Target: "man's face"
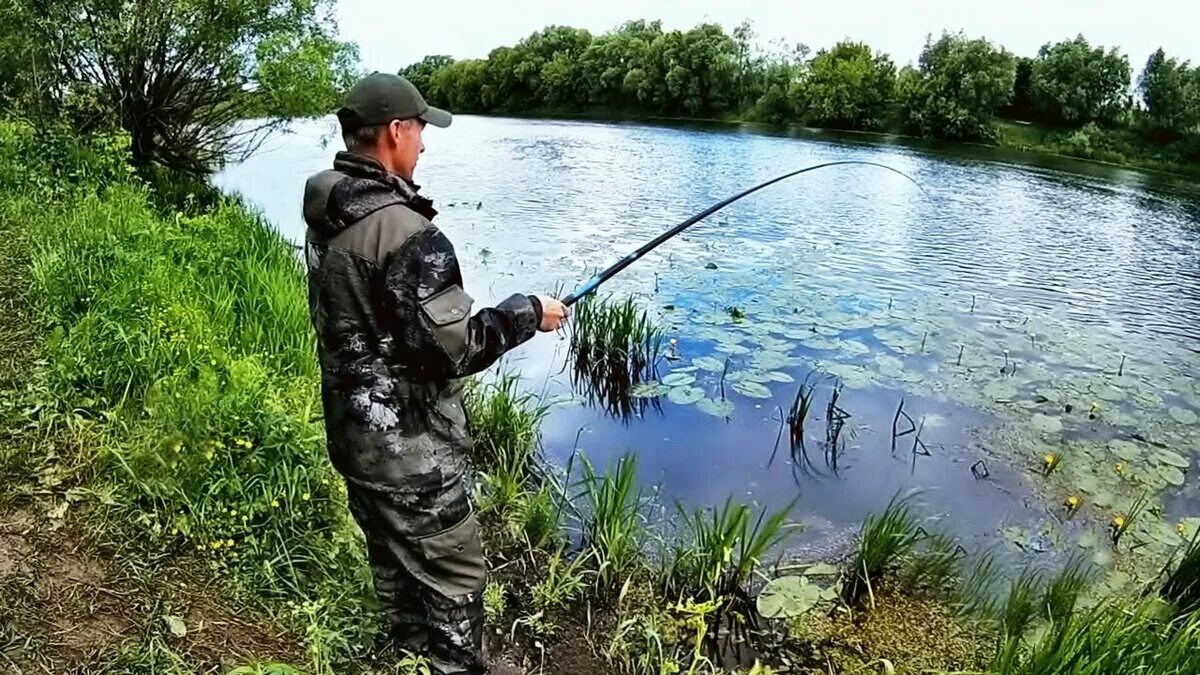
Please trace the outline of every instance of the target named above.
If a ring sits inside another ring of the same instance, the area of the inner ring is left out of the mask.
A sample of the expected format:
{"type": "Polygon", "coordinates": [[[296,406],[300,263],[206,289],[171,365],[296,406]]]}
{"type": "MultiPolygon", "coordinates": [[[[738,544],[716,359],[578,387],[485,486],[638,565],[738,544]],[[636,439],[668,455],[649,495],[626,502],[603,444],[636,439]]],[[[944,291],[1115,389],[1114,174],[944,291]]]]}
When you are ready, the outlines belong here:
{"type": "Polygon", "coordinates": [[[412,180],[420,154],[424,152],[422,133],[426,123],[418,119],[409,120],[393,120],[389,125],[387,134],[390,158],[390,168],[392,172],[407,180],[412,180]]]}

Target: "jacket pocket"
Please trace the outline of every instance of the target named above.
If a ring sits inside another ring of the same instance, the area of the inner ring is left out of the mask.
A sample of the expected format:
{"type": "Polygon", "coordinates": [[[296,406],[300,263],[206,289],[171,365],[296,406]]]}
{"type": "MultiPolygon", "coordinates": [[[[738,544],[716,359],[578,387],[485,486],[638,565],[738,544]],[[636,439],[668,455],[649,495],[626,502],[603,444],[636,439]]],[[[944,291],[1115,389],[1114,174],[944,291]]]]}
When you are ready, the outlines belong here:
{"type": "Polygon", "coordinates": [[[473,300],[460,285],[454,285],[420,302],[422,310],[430,322],[434,336],[445,351],[452,359],[457,360],[464,356],[467,346],[467,322],[470,316],[473,300]]]}
{"type": "Polygon", "coordinates": [[[486,581],[486,565],[480,537],[478,522],[473,512],[457,524],[438,533],[417,539],[417,544],[424,559],[427,575],[437,591],[447,596],[459,596],[482,591],[486,581]]]}

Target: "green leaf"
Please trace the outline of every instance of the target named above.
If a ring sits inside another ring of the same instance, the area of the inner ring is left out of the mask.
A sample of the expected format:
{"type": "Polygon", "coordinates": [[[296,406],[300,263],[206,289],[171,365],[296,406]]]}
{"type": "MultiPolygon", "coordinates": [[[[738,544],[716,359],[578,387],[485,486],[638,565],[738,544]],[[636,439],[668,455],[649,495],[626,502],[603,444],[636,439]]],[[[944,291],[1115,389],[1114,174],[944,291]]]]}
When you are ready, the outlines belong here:
{"type": "Polygon", "coordinates": [[[630,397],[639,399],[656,398],[665,395],[670,391],[670,387],[662,383],[654,382],[648,383],[641,383],[634,386],[630,389],[630,397]]]}
{"type": "Polygon", "coordinates": [[[696,381],[696,376],[691,373],[673,372],[662,378],[662,384],[670,388],[679,387],[692,384],[696,381]]]}
{"type": "MultiPolygon", "coordinates": [[[[1126,462],[1132,462],[1138,460],[1141,456],[1142,452],[1142,448],[1136,444],[1128,441],[1120,440],[1113,440],[1108,444],[1113,455],[1126,462]]],[[[1184,465],[1186,468],[1186,459],[1184,465]]]]}
{"type": "Polygon", "coordinates": [[[1018,391],[1016,386],[1008,380],[993,380],[986,385],[983,390],[984,395],[991,400],[1001,402],[1011,401],[1016,398],[1018,391]]]}
{"type": "Polygon", "coordinates": [[[1034,430],[1047,435],[1058,434],[1062,432],[1063,426],[1060,418],[1039,414],[1034,414],[1030,421],[1030,425],[1034,430]]]}
{"type": "Polygon", "coordinates": [[[762,616],[768,618],[790,618],[800,616],[814,607],[821,600],[821,588],[809,583],[807,578],[800,576],[788,576],[774,579],[767,583],[757,598],[757,607],[762,616]]]}
{"type": "Polygon", "coordinates": [[[181,617],[174,615],[164,615],[162,617],[172,635],[177,638],[181,638],[185,637],[187,633],[187,629],[183,619],[181,617]]]}
{"type": "Polygon", "coordinates": [[[780,383],[792,383],[796,381],[792,376],[787,373],[779,371],[771,371],[764,374],[767,380],[768,381],[780,383]]]}
{"type": "Polygon", "coordinates": [[[1159,473],[1163,480],[1170,485],[1178,487],[1184,484],[1185,480],[1185,474],[1177,467],[1168,465],[1159,466],[1159,473]]]}
{"type": "Polygon", "coordinates": [[[1167,449],[1158,449],[1155,454],[1155,459],[1159,462],[1163,464],[1181,469],[1186,469],[1189,465],[1189,460],[1174,451],[1167,449]]]}
{"type": "Polygon", "coordinates": [[[1195,425],[1198,420],[1196,413],[1190,410],[1176,407],[1171,407],[1168,412],[1173,419],[1180,424],[1185,425],[1195,425]]]}
{"type": "Polygon", "coordinates": [[[1092,558],[1092,562],[1096,565],[1102,567],[1108,566],[1112,561],[1112,555],[1108,548],[1099,545],[1094,552],[1092,558]]]}
{"type": "Polygon", "coordinates": [[[805,570],[805,575],[812,576],[836,576],[840,574],[840,569],[833,565],[826,563],[818,563],[810,566],[805,570]]]}
{"type": "Polygon", "coordinates": [[[727,419],[732,417],[734,412],[734,406],[732,402],[726,399],[715,400],[706,398],[697,402],[696,406],[698,410],[712,416],[727,419]]]}
{"type": "Polygon", "coordinates": [[[752,398],[767,399],[772,396],[771,391],[765,386],[756,382],[745,381],[732,384],[733,389],[746,396],[752,398]]]}
{"type": "Polygon", "coordinates": [[[696,358],[693,362],[695,366],[703,370],[714,372],[723,372],[725,367],[725,362],[710,356],[696,358]]]}
{"type": "Polygon", "coordinates": [[[696,387],[686,385],[683,386],[671,388],[668,394],[668,399],[673,403],[680,405],[690,405],[704,399],[704,391],[696,387]]]}

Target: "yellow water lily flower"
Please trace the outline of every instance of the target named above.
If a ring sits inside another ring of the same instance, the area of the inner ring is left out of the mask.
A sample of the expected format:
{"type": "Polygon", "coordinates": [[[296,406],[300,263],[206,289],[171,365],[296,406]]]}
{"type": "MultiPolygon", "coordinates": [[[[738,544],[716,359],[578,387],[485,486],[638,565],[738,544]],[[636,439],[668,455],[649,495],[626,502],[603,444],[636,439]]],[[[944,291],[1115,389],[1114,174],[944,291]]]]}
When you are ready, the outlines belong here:
{"type": "Polygon", "coordinates": [[[1186,536],[1186,527],[1185,523],[1181,522],[1177,525],[1177,531],[1181,536],[1186,536]]]}
{"type": "Polygon", "coordinates": [[[1056,459],[1056,455],[1052,454],[1046,454],[1043,459],[1045,464],[1050,465],[1054,464],[1057,458],[1056,459]]]}
{"type": "Polygon", "coordinates": [[[1113,526],[1118,529],[1122,529],[1126,528],[1127,520],[1122,516],[1117,515],[1113,520],[1113,526]]]}
{"type": "Polygon", "coordinates": [[[1123,474],[1125,470],[1125,464],[1119,461],[1115,466],[1115,472],[1118,474],[1123,474]]]}
{"type": "Polygon", "coordinates": [[[1073,510],[1077,509],[1081,505],[1081,500],[1078,496],[1072,495],[1068,496],[1064,503],[1067,507],[1073,510]]]}

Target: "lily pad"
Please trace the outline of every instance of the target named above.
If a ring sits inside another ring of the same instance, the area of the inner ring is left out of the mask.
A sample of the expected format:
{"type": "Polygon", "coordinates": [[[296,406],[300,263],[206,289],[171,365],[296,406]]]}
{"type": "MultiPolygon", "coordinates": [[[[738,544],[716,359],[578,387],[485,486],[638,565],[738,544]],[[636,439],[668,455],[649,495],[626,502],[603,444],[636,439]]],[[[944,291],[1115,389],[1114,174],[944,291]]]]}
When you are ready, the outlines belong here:
{"type": "Polygon", "coordinates": [[[1099,567],[1107,567],[1112,561],[1112,555],[1108,548],[1099,545],[1095,550],[1092,556],[1092,562],[1099,567]]]}
{"type": "Polygon", "coordinates": [[[1103,508],[1111,508],[1115,503],[1115,497],[1110,491],[1100,490],[1095,493],[1092,498],[1093,503],[1098,507],[1103,508]]]}
{"type": "Polygon", "coordinates": [[[785,367],[791,367],[799,364],[798,360],[782,352],[761,351],[755,354],[751,360],[751,364],[755,369],[767,371],[785,367]]]}
{"type": "Polygon", "coordinates": [[[794,383],[795,379],[787,373],[780,371],[769,371],[764,374],[768,381],[780,383],[794,383]]]}
{"type": "Polygon", "coordinates": [[[659,382],[651,382],[649,383],[641,383],[632,387],[629,394],[631,398],[643,399],[656,398],[667,394],[671,389],[671,387],[659,382]]]}
{"type": "Polygon", "coordinates": [[[898,377],[902,374],[904,369],[902,360],[889,355],[880,355],[875,357],[875,361],[878,365],[882,374],[889,377],[898,377]]]}
{"type": "Polygon", "coordinates": [[[702,412],[715,417],[725,418],[727,419],[732,417],[734,410],[734,406],[732,402],[727,399],[710,399],[706,398],[696,402],[696,408],[702,412]]]}
{"type": "Polygon", "coordinates": [[[668,399],[673,403],[680,405],[691,405],[703,399],[705,395],[703,390],[693,386],[683,386],[671,388],[668,394],[668,399]]]}
{"type": "Polygon", "coordinates": [[[805,571],[805,575],[812,576],[836,576],[840,574],[840,569],[833,565],[826,563],[818,563],[808,567],[805,571]]]}
{"type": "Polygon", "coordinates": [[[1173,419],[1177,422],[1184,425],[1196,425],[1198,418],[1195,412],[1183,408],[1171,407],[1168,412],[1173,419]]]}
{"type": "MultiPolygon", "coordinates": [[[[1113,440],[1109,444],[1112,454],[1118,458],[1126,462],[1132,462],[1138,460],[1141,456],[1142,452],[1142,448],[1136,444],[1128,441],[1120,440],[1113,440]]],[[[1188,466],[1185,459],[1183,466],[1188,466]]]]}
{"type": "Polygon", "coordinates": [[[722,372],[725,367],[725,362],[710,356],[697,358],[693,362],[694,365],[701,369],[713,372],[722,372]]]}
{"type": "Polygon", "coordinates": [[[1111,402],[1118,402],[1123,401],[1126,397],[1125,392],[1115,386],[1109,385],[1101,387],[1095,392],[1097,397],[1103,400],[1111,402]]]}
{"type": "Polygon", "coordinates": [[[731,342],[719,342],[714,347],[715,351],[731,355],[742,355],[749,354],[751,350],[744,346],[743,345],[731,342]]]}
{"type": "Polygon", "coordinates": [[[818,336],[803,340],[805,346],[815,350],[826,351],[835,351],[838,347],[840,342],[824,337],[818,336]]]}
{"type": "Polygon", "coordinates": [[[732,385],[733,389],[748,397],[754,398],[767,399],[772,396],[771,391],[765,386],[756,382],[748,381],[737,382],[732,385]]]}
{"type": "Polygon", "coordinates": [[[1099,537],[1094,531],[1089,529],[1082,534],[1077,541],[1078,547],[1085,549],[1094,549],[1099,543],[1099,537]]]}
{"type": "Polygon", "coordinates": [[[686,386],[694,383],[696,379],[695,375],[691,373],[673,372],[662,378],[661,383],[670,388],[686,386]]]}
{"type": "Polygon", "coordinates": [[[870,351],[869,347],[862,343],[854,340],[844,340],[839,343],[839,351],[843,352],[851,356],[858,356],[868,354],[870,351]]]}
{"type": "Polygon", "coordinates": [[[994,380],[986,385],[983,389],[984,395],[991,400],[1001,402],[1011,401],[1016,398],[1018,391],[1016,385],[1006,380],[994,380]]]}
{"type": "Polygon", "coordinates": [[[1185,481],[1185,474],[1177,467],[1168,465],[1164,465],[1159,468],[1159,474],[1166,483],[1177,487],[1183,485],[1185,481]]]}
{"type": "Polygon", "coordinates": [[[1155,459],[1162,464],[1181,469],[1186,469],[1189,465],[1189,460],[1174,451],[1167,449],[1159,449],[1154,454],[1155,459]]]}
{"type": "Polygon", "coordinates": [[[1054,434],[1061,433],[1063,429],[1061,418],[1040,414],[1036,414],[1031,417],[1030,424],[1032,428],[1044,434],[1054,434]]]}
{"type": "Polygon", "coordinates": [[[757,608],[762,616],[768,618],[790,618],[802,615],[810,610],[820,601],[821,589],[810,583],[806,577],[798,576],[789,576],[773,579],[767,584],[757,598],[757,608]]]}

